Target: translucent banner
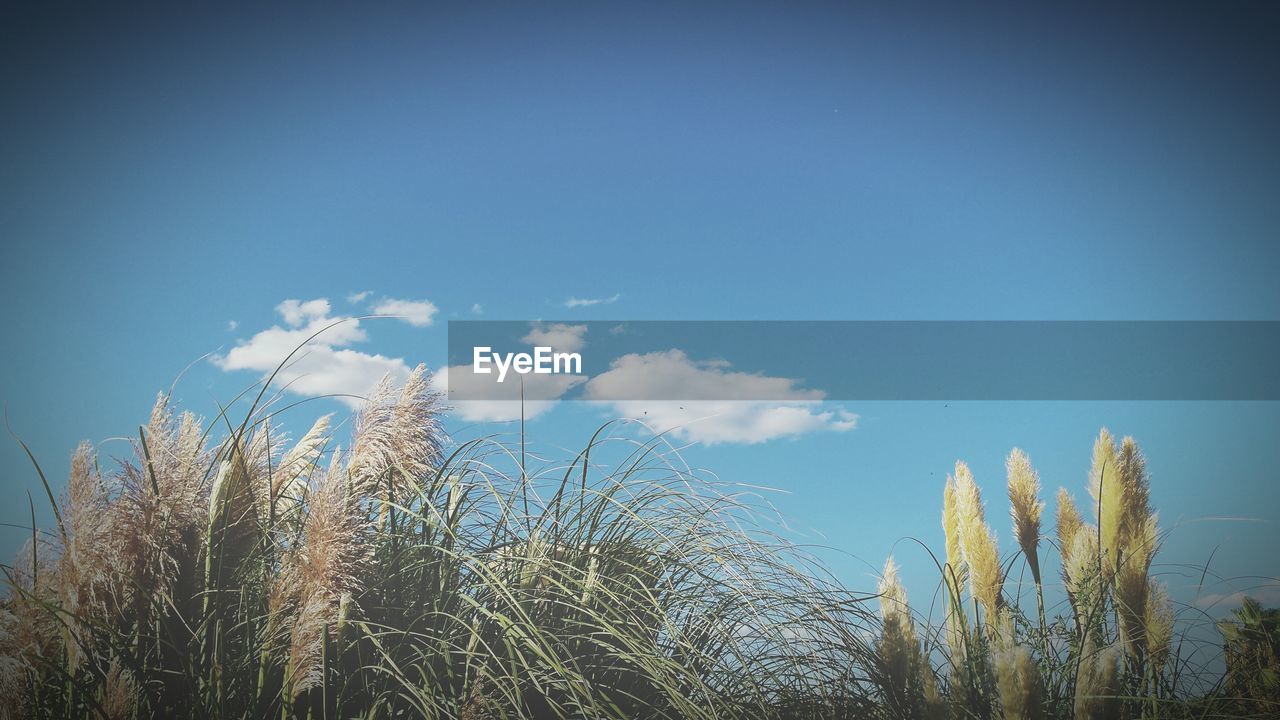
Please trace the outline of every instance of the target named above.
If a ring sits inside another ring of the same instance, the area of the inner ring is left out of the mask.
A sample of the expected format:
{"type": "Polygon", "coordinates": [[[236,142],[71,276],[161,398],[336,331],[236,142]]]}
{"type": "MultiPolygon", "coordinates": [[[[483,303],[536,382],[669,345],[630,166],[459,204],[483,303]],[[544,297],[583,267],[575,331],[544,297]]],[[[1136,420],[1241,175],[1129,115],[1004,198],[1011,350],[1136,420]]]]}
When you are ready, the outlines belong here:
{"type": "Polygon", "coordinates": [[[973,322],[929,321],[451,321],[448,325],[448,384],[450,400],[575,400],[598,401],[651,400],[674,401],[963,400],[1279,400],[1280,321],[995,321],[973,322]]]}

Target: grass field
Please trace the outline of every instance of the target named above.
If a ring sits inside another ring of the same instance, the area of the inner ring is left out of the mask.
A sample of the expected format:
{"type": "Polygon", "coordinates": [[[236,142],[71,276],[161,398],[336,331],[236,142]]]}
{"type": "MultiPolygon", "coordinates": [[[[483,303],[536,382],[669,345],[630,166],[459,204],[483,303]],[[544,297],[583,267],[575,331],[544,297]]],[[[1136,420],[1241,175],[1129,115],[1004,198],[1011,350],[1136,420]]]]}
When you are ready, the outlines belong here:
{"type": "Polygon", "coordinates": [[[1083,511],[1066,491],[1058,493],[1051,532],[1035,469],[1016,449],[1008,458],[1008,494],[1019,549],[1002,555],[977,484],[961,462],[937,500],[947,545],[934,551],[946,608],[937,624],[913,611],[890,558],[878,588],[849,589],[836,582],[814,558],[757,522],[758,498],[693,474],[660,436],[643,442],[605,427],[553,471],[527,474],[523,446],[486,439],[450,446],[440,430],[442,408],[420,367],[401,388],[384,381],[353,420],[340,449],[327,416],[294,442],[274,427],[265,386],[244,418],[218,417],[206,425],[160,398],[133,442],[133,456],[107,468],[87,443],[76,451],[63,493],[47,482],[57,526],[33,531],[26,549],[4,572],[10,589],[0,611],[0,718],[239,718],[977,718],[1266,717],[1279,715],[1276,614],[1249,604],[1223,629],[1227,674],[1190,662],[1166,590],[1148,575],[1162,537],[1136,442],[1099,434],[1083,511]],[[1040,562],[1048,551],[1062,555],[1067,601],[1046,603],[1040,562]],[[1015,567],[1031,573],[1035,591],[1018,592],[1011,581],[1015,567]]]}

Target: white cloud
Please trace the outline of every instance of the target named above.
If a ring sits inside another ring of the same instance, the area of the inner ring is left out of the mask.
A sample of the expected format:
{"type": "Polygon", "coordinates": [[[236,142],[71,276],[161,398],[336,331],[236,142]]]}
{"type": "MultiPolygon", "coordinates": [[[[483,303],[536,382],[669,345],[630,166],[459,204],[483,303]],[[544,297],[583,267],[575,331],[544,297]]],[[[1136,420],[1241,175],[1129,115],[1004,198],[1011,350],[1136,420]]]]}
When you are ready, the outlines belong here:
{"type": "Polygon", "coordinates": [[[570,297],[565,301],[564,306],[568,308],[584,307],[602,304],[611,304],[616,302],[622,297],[621,293],[617,293],[609,297],[603,298],[584,298],[570,297]]]}
{"type": "Polygon", "coordinates": [[[383,300],[373,308],[373,313],[380,315],[388,315],[397,316],[405,322],[416,327],[424,327],[432,324],[434,315],[438,312],[438,308],[430,301],[420,300],[388,299],[383,300]]]}
{"type": "Polygon", "coordinates": [[[286,326],[274,325],[239,343],[225,354],[212,357],[211,362],[224,371],[256,371],[266,376],[273,372],[294,350],[298,349],[289,362],[276,376],[276,384],[292,393],[309,397],[334,394],[352,396],[339,399],[355,408],[384,375],[389,374],[396,380],[403,380],[411,369],[403,359],[356,351],[345,346],[366,340],[367,336],[359,321],[348,317],[329,315],[330,305],[326,298],[307,301],[286,300],[275,308],[286,326]]]}
{"type": "Polygon", "coordinates": [[[239,326],[238,321],[234,320],[230,320],[227,324],[227,331],[235,331],[239,326]]]}
{"type": "Polygon", "coordinates": [[[556,351],[568,353],[576,352],[586,345],[584,337],[587,331],[587,325],[571,325],[558,323],[549,325],[535,324],[529,333],[523,337],[522,341],[535,346],[548,346],[556,351]]]}
{"type": "Polygon", "coordinates": [[[519,420],[522,412],[520,379],[523,379],[523,416],[528,420],[549,411],[567,391],[587,381],[583,375],[519,375],[516,382],[495,383],[489,376],[479,378],[468,365],[454,368],[444,367],[433,376],[433,384],[438,391],[444,393],[455,416],[469,422],[493,422],[519,420]],[[457,395],[464,395],[468,400],[456,400],[457,395]],[[452,386],[453,394],[448,393],[452,386]]]}
{"type": "Polygon", "coordinates": [[[1280,579],[1269,578],[1251,587],[1236,591],[1221,593],[1215,593],[1199,596],[1194,604],[1201,609],[1228,611],[1241,606],[1245,597],[1249,597],[1255,599],[1265,607],[1280,605],[1280,579]]]}
{"type": "Polygon", "coordinates": [[[858,416],[842,408],[824,410],[812,403],[790,403],[747,401],[659,401],[616,401],[610,403],[614,413],[642,421],[656,432],[668,432],[681,440],[709,445],[724,443],[753,444],[820,431],[847,431],[856,428],[858,416]]]}
{"type": "Polygon", "coordinates": [[[819,431],[848,431],[856,427],[858,416],[842,408],[822,407],[822,391],[801,389],[793,379],[734,371],[726,361],[692,361],[681,350],[627,355],[612,362],[608,371],[589,380],[583,397],[608,404],[614,413],[642,420],[657,432],[669,432],[679,439],[711,445],[721,443],[757,443],[819,431]],[[672,400],[634,400],[638,398],[684,398],[672,400]]]}
{"type": "Polygon", "coordinates": [[[713,401],[736,400],[821,401],[825,395],[822,391],[801,389],[793,379],[730,370],[730,364],[725,360],[693,361],[681,350],[673,349],[668,351],[625,355],[612,361],[609,370],[593,378],[588,388],[589,399],[612,401],[638,398],[664,398],[713,401]]]}
{"type": "Polygon", "coordinates": [[[478,315],[483,314],[484,310],[482,305],[476,302],[471,308],[471,313],[478,315]]]}
{"type": "Polygon", "coordinates": [[[367,395],[386,374],[399,383],[409,376],[410,369],[404,359],[364,353],[350,349],[319,346],[308,348],[277,377],[277,382],[287,387],[290,392],[309,397],[324,395],[341,395],[340,400],[354,407],[359,406],[367,395]]]}
{"type": "Polygon", "coordinates": [[[295,299],[286,299],[275,308],[288,325],[296,327],[312,320],[328,316],[331,307],[327,299],[322,298],[303,302],[295,299]]]}
{"type": "Polygon", "coordinates": [[[351,304],[358,304],[364,302],[372,293],[372,291],[366,290],[364,291],[354,292],[347,295],[346,298],[347,302],[351,304]]]}

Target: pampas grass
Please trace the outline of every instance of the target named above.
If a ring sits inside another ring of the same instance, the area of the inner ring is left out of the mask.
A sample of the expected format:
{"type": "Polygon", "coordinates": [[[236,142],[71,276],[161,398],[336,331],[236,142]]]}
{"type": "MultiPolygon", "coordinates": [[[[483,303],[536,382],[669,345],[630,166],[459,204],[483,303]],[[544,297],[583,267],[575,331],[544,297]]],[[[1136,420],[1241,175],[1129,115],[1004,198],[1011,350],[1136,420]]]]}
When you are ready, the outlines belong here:
{"type": "Polygon", "coordinates": [[[957,659],[957,665],[962,665],[967,646],[966,626],[961,593],[967,581],[967,567],[965,563],[961,535],[961,525],[956,499],[956,488],[954,478],[949,475],[944,490],[942,521],[945,543],[946,563],[943,569],[944,580],[946,617],[944,621],[945,637],[951,657],[957,659]]]}
{"type": "Polygon", "coordinates": [[[1001,590],[1003,583],[1003,573],[995,534],[985,521],[985,510],[980,491],[967,464],[956,462],[954,479],[956,512],[958,518],[960,543],[969,578],[971,595],[980,606],[990,622],[995,621],[1003,604],[1001,590]]]}
{"type": "Polygon", "coordinates": [[[1039,498],[1040,489],[1038,475],[1024,452],[1015,448],[1011,453],[1006,462],[1010,503],[1010,512],[1014,528],[1014,535],[1025,557],[1037,583],[1039,583],[1038,547],[1040,540],[1040,518],[1045,505],[1039,498]]]}
{"type": "Polygon", "coordinates": [[[1025,453],[1015,447],[1006,461],[1008,491],[1010,502],[1010,512],[1013,523],[1014,535],[1026,561],[1036,587],[1038,611],[1041,627],[1045,625],[1043,590],[1038,550],[1041,537],[1040,518],[1046,504],[1039,498],[1040,488],[1038,475],[1025,453]]]}
{"type": "Polygon", "coordinates": [[[939,695],[952,717],[1054,718],[1223,717],[1256,708],[1275,709],[1275,702],[1222,697],[1222,676],[1183,655],[1196,641],[1178,635],[1182,620],[1163,583],[1151,576],[1163,538],[1152,503],[1147,463],[1136,441],[1128,437],[1117,443],[1105,428],[1094,443],[1088,487],[1098,525],[1085,522],[1066,488],[1058,490],[1054,534],[1061,561],[1066,612],[1050,619],[1044,593],[1049,584],[1040,572],[1043,560],[1039,477],[1025,453],[1015,449],[1005,460],[1015,554],[1002,560],[994,532],[987,525],[981,491],[967,463],[958,462],[942,493],[942,525],[946,559],[939,588],[946,595],[940,627],[907,622],[898,608],[906,606],[896,562],[889,561],[880,588],[885,630],[878,652],[895,670],[879,680],[889,698],[902,693],[905,626],[911,638],[938,639],[932,656],[951,669],[939,695]],[[1019,555],[1035,584],[1035,615],[1023,611],[1022,594],[1012,578],[1019,555]],[[970,606],[957,588],[958,578],[968,578],[970,606]]]}
{"type": "Polygon", "coordinates": [[[1093,502],[1093,510],[1099,530],[1099,546],[1103,560],[1102,566],[1108,580],[1114,577],[1118,562],[1122,523],[1127,511],[1123,484],[1119,473],[1116,444],[1109,431],[1103,427],[1094,445],[1093,459],[1089,477],[1089,492],[1093,502]]]}
{"type": "MultiPolygon", "coordinates": [[[[134,454],[101,471],[90,445],[77,450],[66,492],[58,504],[59,528],[6,568],[10,596],[0,603],[0,681],[6,717],[202,717],[783,718],[863,716],[876,702],[867,682],[880,662],[872,646],[881,623],[864,598],[836,585],[817,561],[772,533],[756,495],[691,472],[661,437],[638,442],[634,426],[611,423],[565,463],[530,469],[515,449],[490,437],[450,447],[438,424],[442,408],[422,367],[399,385],[384,380],[355,418],[343,454],[326,416],[292,445],[275,423],[282,411],[256,404],[238,426],[219,416],[225,432],[214,442],[195,416],[176,413],[162,394],[133,444],[134,454]]],[[[940,696],[918,638],[901,645],[913,669],[911,687],[937,702],[940,696]]]]}
{"type": "Polygon", "coordinates": [[[912,611],[896,560],[886,562],[876,593],[857,594],[836,583],[821,562],[772,530],[782,525],[756,492],[689,469],[667,441],[622,421],[605,424],[581,449],[558,462],[496,437],[454,444],[441,432],[441,401],[422,366],[400,383],[381,382],[341,438],[327,415],[291,444],[277,424],[285,414],[261,393],[238,426],[219,414],[212,433],[161,395],[132,443],[133,454],[103,468],[89,444],[76,449],[65,491],[54,504],[57,527],[33,537],[4,573],[10,592],[0,603],[0,717],[513,718],[723,719],[1208,717],[1266,702],[1226,704],[1204,688],[1181,650],[1178,609],[1152,572],[1161,541],[1145,459],[1131,437],[1118,443],[1104,430],[1095,442],[1089,486],[1097,525],[1086,523],[1066,490],[1058,490],[1054,532],[1043,529],[1039,476],[1026,455],[1016,449],[1005,460],[1013,542],[1003,557],[976,479],[966,463],[957,462],[942,491],[941,623],[912,611]],[[1042,569],[1054,544],[1061,557],[1066,611],[1050,618],[1042,569]],[[1023,612],[1018,560],[1035,583],[1036,613],[1023,612]]]}
{"type": "Polygon", "coordinates": [[[1120,654],[1115,646],[1109,646],[1096,650],[1091,643],[1086,643],[1082,652],[1076,683],[1074,707],[1076,720],[1117,720],[1122,717],[1121,712],[1122,705],[1120,696],[1119,661],[1120,654]]]}
{"type": "Polygon", "coordinates": [[[335,467],[320,475],[313,491],[299,541],[284,558],[276,589],[276,613],[286,614],[278,622],[288,630],[288,650],[286,690],[292,698],[323,683],[323,642],[325,632],[336,628],[342,600],[360,588],[360,575],[369,557],[369,547],[362,534],[367,522],[358,505],[358,497],[353,495],[348,472],[335,467]]]}
{"type": "Polygon", "coordinates": [[[88,648],[91,632],[80,623],[82,618],[100,615],[112,589],[103,569],[112,560],[106,546],[110,539],[109,527],[103,525],[109,506],[107,490],[95,464],[91,444],[81,443],[72,457],[69,477],[61,514],[65,521],[65,530],[56,570],[59,601],[65,613],[64,641],[70,667],[79,667],[88,648]]]}
{"type": "Polygon", "coordinates": [[[266,486],[263,496],[266,503],[262,514],[274,523],[276,518],[291,518],[301,505],[307,489],[307,481],[323,454],[324,448],[328,441],[332,415],[324,415],[318,419],[302,438],[285,454],[266,486]]]}
{"type": "Polygon", "coordinates": [[[411,373],[398,393],[388,376],[382,380],[357,415],[348,471],[357,495],[377,496],[382,500],[381,519],[386,519],[390,504],[402,502],[413,489],[414,482],[440,461],[442,431],[439,424],[440,396],[430,389],[424,366],[419,365],[411,373]]]}
{"type": "Polygon", "coordinates": [[[944,717],[943,703],[931,667],[924,655],[918,640],[906,592],[899,579],[897,566],[891,556],[887,561],[878,587],[882,622],[881,636],[877,648],[882,670],[882,686],[886,691],[885,702],[894,714],[904,718],[925,718],[944,717]]]}
{"type": "Polygon", "coordinates": [[[139,689],[130,672],[121,665],[118,659],[113,659],[109,664],[102,684],[100,706],[102,716],[108,720],[131,720],[136,717],[139,689]]]}
{"type": "Polygon", "coordinates": [[[1013,621],[1006,616],[1002,621],[998,637],[993,649],[993,660],[1001,714],[1004,720],[1037,720],[1045,716],[1043,680],[1030,648],[1017,642],[1013,621]]]}
{"type": "Polygon", "coordinates": [[[1070,564],[1073,545],[1077,534],[1084,526],[1083,518],[1079,512],[1071,495],[1065,488],[1059,488],[1057,495],[1056,518],[1056,528],[1059,551],[1065,566],[1070,564]]]}

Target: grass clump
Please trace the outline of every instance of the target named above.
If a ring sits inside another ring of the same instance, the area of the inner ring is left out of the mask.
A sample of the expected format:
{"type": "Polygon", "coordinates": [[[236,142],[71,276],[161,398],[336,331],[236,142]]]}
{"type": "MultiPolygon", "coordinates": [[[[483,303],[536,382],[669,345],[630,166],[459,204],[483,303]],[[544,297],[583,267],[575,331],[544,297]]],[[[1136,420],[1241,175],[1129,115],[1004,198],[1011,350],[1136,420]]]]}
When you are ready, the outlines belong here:
{"type": "Polygon", "coordinates": [[[1135,442],[1102,432],[1095,443],[1085,514],[1064,488],[1057,493],[1053,534],[1045,533],[1040,480],[1027,455],[1015,449],[1006,462],[1015,554],[1003,557],[971,468],[959,461],[942,490],[941,619],[915,616],[892,557],[875,593],[860,596],[838,585],[815,559],[767,530],[754,494],[693,473],[660,436],[643,442],[609,422],[561,465],[491,437],[452,446],[441,431],[441,404],[421,366],[400,386],[382,382],[342,435],[326,415],[293,443],[275,424],[281,412],[261,392],[238,425],[220,413],[212,429],[160,396],[125,457],[105,468],[87,443],[75,450],[65,491],[53,500],[56,527],[38,531],[4,573],[10,592],[0,603],[0,718],[602,718],[685,719],[1000,718],[1004,719],[1273,716],[1279,711],[1276,614],[1250,602],[1222,626],[1227,673],[1213,681],[1182,652],[1173,604],[1151,571],[1161,538],[1142,453],[1135,442]],[[1057,546],[1065,600],[1046,605],[1046,549],[1057,546]],[[1012,573],[1020,556],[1030,574],[1035,602],[1026,606],[1012,573]]]}
{"type": "Polygon", "coordinates": [[[873,615],[864,602],[825,578],[818,564],[756,523],[752,496],[701,478],[686,468],[660,438],[640,443],[605,427],[569,462],[533,471],[515,450],[490,437],[449,448],[439,424],[442,408],[421,367],[400,387],[382,383],[353,420],[344,452],[326,416],[294,443],[276,427],[271,403],[252,409],[238,426],[221,421],[220,441],[192,414],[175,415],[163,394],[125,459],[104,470],[87,444],[76,451],[54,532],[39,534],[6,572],[11,593],[0,605],[0,716],[76,718],[180,717],[341,718],[710,718],[855,717],[867,708],[873,615]]]}
{"type": "MultiPolygon", "coordinates": [[[[897,705],[916,709],[891,714],[903,717],[1105,720],[1111,718],[1274,717],[1280,710],[1274,679],[1280,667],[1270,649],[1264,611],[1253,602],[1220,628],[1227,643],[1227,675],[1215,677],[1206,665],[1178,655],[1183,643],[1175,637],[1175,609],[1163,584],[1152,576],[1152,565],[1161,541],[1157,514],[1152,507],[1145,459],[1132,437],[1117,442],[1105,428],[1095,442],[1088,486],[1094,523],[1087,522],[1066,488],[1057,491],[1056,535],[1066,599],[1057,617],[1047,617],[1041,548],[1055,544],[1042,533],[1039,477],[1026,454],[1015,448],[1006,461],[1013,533],[1018,551],[1002,558],[977,485],[967,464],[959,461],[944,487],[942,523],[946,555],[941,561],[944,616],[936,629],[885,615],[880,648],[884,659],[904,654],[887,648],[903,643],[901,627],[920,627],[920,645],[907,654],[934,660],[910,665],[918,679],[885,684],[884,691],[897,705]],[[1018,582],[1010,577],[1020,556],[1031,576],[1035,610],[1024,611],[1018,582]],[[906,699],[896,699],[903,687],[914,687],[906,699]],[[942,681],[936,687],[931,677],[935,664],[942,681]]],[[[910,616],[903,596],[896,589],[896,566],[890,560],[881,589],[886,597],[900,597],[893,614],[910,616]]]]}

